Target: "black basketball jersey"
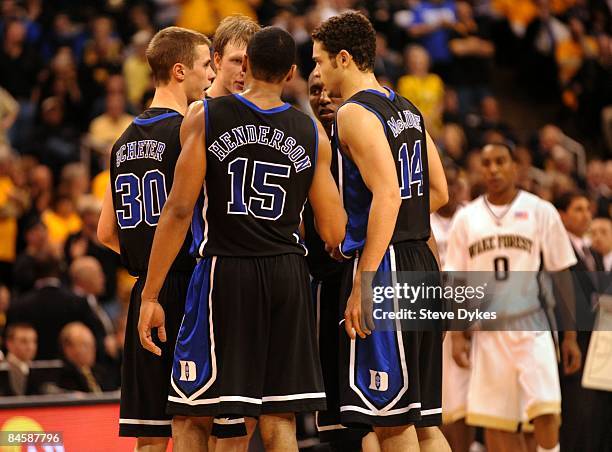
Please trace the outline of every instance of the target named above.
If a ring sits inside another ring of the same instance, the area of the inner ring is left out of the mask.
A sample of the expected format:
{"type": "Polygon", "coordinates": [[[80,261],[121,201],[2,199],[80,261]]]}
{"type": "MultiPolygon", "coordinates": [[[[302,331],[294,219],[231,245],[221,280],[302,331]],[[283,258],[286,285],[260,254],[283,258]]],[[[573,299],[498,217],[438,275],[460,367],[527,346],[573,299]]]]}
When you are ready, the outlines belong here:
{"type": "Polygon", "coordinates": [[[207,165],[205,183],[196,207],[192,224],[194,243],[192,250],[201,256],[266,256],[293,253],[306,254],[298,230],[302,214],[314,173],[318,140],[317,128],[313,120],[288,104],[273,109],[263,110],[241,96],[236,94],[204,101],[206,124],[206,157],[207,165]]]}
{"type": "MultiPolygon", "coordinates": [[[[387,94],[373,90],[365,90],[357,93],[345,102],[358,104],[375,114],[382,123],[395,163],[402,201],[391,242],[395,243],[413,240],[428,240],[430,233],[429,200],[429,182],[426,138],[423,117],[417,108],[409,101],[389,89],[387,94]]],[[[348,218],[346,235],[341,247],[342,254],[349,255],[363,248],[366,238],[368,218],[372,196],[362,179],[357,166],[344,154],[342,164],[342,174],[340,188],[348,218]]],[[[339,148],[339,142],[336,135],[333,140],[334,146],[339,148]]]]}
{"type": "MultiPolygon", "coordinates": [[[[132,275],[141,275],[146,273],[155,230],[164,204],[171,189],[176,163],[181,150],[180,139],[180,128],[183,117],[177,111],[161,108],[150,108],[137,117],[112,147],[110,170],[114,209],[116,214],[122,263],[132,275]]],[[[192,271],[195,261],[189,254],[189,244],[192,237],[187,238],[170,271],[192,271]]]]}
{"type": "MultiPolygon", "coordinates": [[[[304,211],[303,220],[305,235],[305,243],[308,253],[306,257],[310,273],[315,280],[323,280],[333,276],[341,274],[345,266],[331,258],[325,249],[325,244],[318,234],[315,226],[314,213],[308,202],[304,211]]],[[[339,154],[340,151],[332,148],[331,165],[330,169],[337,186],[339,183],[339,162],[342,158],[339,154]]]]}

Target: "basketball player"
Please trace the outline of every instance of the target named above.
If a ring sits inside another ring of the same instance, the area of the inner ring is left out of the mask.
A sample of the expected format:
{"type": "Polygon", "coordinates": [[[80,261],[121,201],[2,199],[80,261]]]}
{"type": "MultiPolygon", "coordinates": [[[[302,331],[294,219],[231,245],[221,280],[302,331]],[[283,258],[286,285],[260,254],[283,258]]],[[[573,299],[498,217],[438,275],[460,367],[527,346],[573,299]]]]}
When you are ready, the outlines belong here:
{"type": "MultiPolygon", "coordinates": [[[[221,21],[215,32],[212,43],[213,49],[213,60],[216,72],[215,78],[206,92],[206,99],[218,97],[241,92],[244,88],[244,73],[242,67],[242,63],[248,43],[253,35],[260,30],[260,26],[248,16],[240,15],[233,15],[225,18],[221,21]]],[[[225,450],[247,450],[249,441],[255,426],[255,423],[240,417],[216,417],[213,422],[210,445],[215,447],[215,452],[221,452],[225,450]]]]}
{"type": "MultiPolygon", "coordinates": [[[[538,296],[537,273],[541,265],[541,255],[545,270],[559,272],[573,265],[576,261],[569,239],[557,212],[551,204],[531,194],[518,189],[515,184],[517,169],[512,146],[504,143],[486,145],[480,153],[487,191],[458,212],[449,235],[445,269],[449,271],[490,271],[496,274],[495,303],[498,320],[506,319],[506,331],[476,331],[469,341],[467,332],[452,333],[453,356],[458,365],[471,368],[467,396],[467,424],[486,427],[485,437],[488,451],[527,451],[522,435],[516,433],[520,424],[528,420],[534,423],[538,452],[559,451],[558,434],[561,398],[555,348],[551,334],[545,331],[526,331],[526,325],[546,324],[538,296]]],[[[580,366],[580,352],[576,343],[576,332],[566,332],[562,347],[566,372],[574,373],[580,366]]]]}
{"type": "MultiPolygon", "coordinates": [[[[316,306],[320,357],[327,402],[327,410],[315,413],[315,421],[320,441],[328,442],[332,451],[357,452],[361,450],[362,438],[369,433],[369,429],[349,428],[341,424],[338,388],[338,328],[340,288],[343,265],[329,256],[325,249],[325,245],[316,232],[312,210],[307,202],[304,212],[305,243],[308,250],[307,260],[312,280],[313,294],[316,306]]],[[[314,113],[325,129],[327,136],[331,137],[336,109],[342,102],[337,98],[330,98],[317,72],[313,70],[308,79],[309,103],[314,113]]],[[[342,158],[335,149],[332,153],[331,168],[334,179],[338,184],[338,160],[342,158]]],[[[368,450],[364,443],[364,450],[368,450]]]]}
{"type": "MultiPolygon", "coordinates": [[[[440,380],[441,376],[441,334],[403,333],[399,331],[370,331],[362,321],[361,286],[362,272],[405,270],[438,271],[438,265],[426,242],[430,235],[430,198],[434,201],[433,212],[446,202],[448,197],[443,170],[435,145],[424,129],[422,115],[409,101],[380,86],[373,73],[375,53],[375,32],[370,22],[360,13],[349,12],[330,18],[313,32],[313,58],[324,85],[331,95],[345,100],[337,112],[333,141],[343,153],[341,189],[349,218],[346,236],[339,250],[346,256],[358,255],[346,265],[341,300],[346,334],[340,337],[340,371],[342,423],[373,425],[383,451],[418,450],[418,440],[412,425],[418,421],[423,428],[438,425],[441,420],[440,380]]],[[[439,429],[422,429],[423,450],[448,450],[448,446],[439,429]]]]}
{"type": "Polygon", "coordinates": [[[247,45],[253,34],[260,30],[260,26],[249,17],[241,15],[232,15],[223,19],[216,30],[212,41],[213,51],[213,59],[216,72],[216,76],[212,84],[206,93],[207,97],[214,98],[240,92],[244,90],[244,74],[242,70],[242,62],[246,51],[247,45]]]}
{"type": "Polygon", "coordinates": [[[312,119],[281,101],[282,88],[295,74],[295,43],[288,33],[277,27],[268,27],[255,34],[249,43],[243,64],[245,75],[245,92],[204,101],[191,106],[181,129],[183,149],[176,168],[176,180],[162,214],[154,242],[143,298],[139,328],[142,346],[158,355],[162,350],[152,341],[151,328],[158,328],[158,334],[164,335],[164,312],[157,299],[164,278],[189,226],[192,211],[195,249],[201,258],[193,274],[186,303],[185,314],[175,350],[168,409],[174,415],[174,445],[178,451],[206,450],[206,442],[213,416],[221,415],[258,417],[263,441],[267,451],[297,451],[294,412],[325,409],[325,399],[318,357],[307,267],[297,232],[303,207],[308,198],[312,206],[319,236],[331,246],[338,246],[344,234],[346,216],[329,169],[331,150],[323,131],[312,119]]]}
{"type": "Polygon", "coordinates": [[[202,34],[178,27],[169,27],[158,32],[150,42],[146,55],[156,83],[156,91],[150,107],[131,124],[113,146],[111,154],[111,182],[106,194],[97,233],[102,243],[121,254],[123,265],[138,279],[132,290],[129,308],[125,344],[120,411],[120,436],[138,436],[137,449],[166,450],[167,441],[171,434],[171,416],[166,415],[167,396],[172,362],[171,357],[183,312],[189,279],[195,263],[188,253],[189,243],[185,241],[165,280],[159,294],[159,302],[166,311],[166,329],[162,338],[164,343],[156,342],[165,351],[161,357],[149,353],[140,346],[137,336],[137,325],[140,306],[140,294],[143,288],[155,229],[174,178],[174,169],[181,150],[179,131],[188,103],[201,99],[214,76],[211,66],[209,40],[202,34]]]}

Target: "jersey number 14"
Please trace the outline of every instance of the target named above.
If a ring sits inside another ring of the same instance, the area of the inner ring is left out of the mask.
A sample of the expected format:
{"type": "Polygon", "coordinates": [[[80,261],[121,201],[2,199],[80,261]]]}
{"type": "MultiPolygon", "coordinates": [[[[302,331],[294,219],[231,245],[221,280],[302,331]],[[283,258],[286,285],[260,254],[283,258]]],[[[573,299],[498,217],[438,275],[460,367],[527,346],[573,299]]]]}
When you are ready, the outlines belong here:
{"type": "Polygon", "coordinates": [[[417,196],[422,196],[423,169],[421,151],[421,140],[417,140],[414,145],[411,157],[409,154],[407,143],[403,143],[399,150],[398,159],[400,163],[401,173],[401,179],[400,194],[402,199],[407,199],[412,197],[412,185],[417,183],[417,196]]]}

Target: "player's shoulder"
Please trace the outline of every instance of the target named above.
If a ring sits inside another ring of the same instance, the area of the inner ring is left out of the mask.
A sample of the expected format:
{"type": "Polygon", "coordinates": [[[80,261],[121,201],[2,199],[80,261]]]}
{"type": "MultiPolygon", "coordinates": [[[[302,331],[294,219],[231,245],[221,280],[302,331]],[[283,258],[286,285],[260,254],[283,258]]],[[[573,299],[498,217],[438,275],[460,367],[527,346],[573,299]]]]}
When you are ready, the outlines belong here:
{"type": "Polygon", "coordinates": [[[556,210],[552,203],[532,193],[522,190],[521,190],[520,194],[519,205],[524,208],[529,209],[537,213],[543,213],[545,214],[556,213],[556,210]]]}

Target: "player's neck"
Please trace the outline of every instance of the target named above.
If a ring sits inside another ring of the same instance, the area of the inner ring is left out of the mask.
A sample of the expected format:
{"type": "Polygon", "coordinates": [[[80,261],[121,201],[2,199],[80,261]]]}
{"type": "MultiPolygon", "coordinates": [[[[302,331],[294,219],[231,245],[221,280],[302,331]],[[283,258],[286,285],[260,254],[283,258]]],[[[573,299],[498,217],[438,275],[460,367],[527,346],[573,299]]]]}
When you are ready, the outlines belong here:
{"type": "Polygon", "coordinates": [[[215,98],[232,94],[232,93],[225,88],[222,82],[219,78],[216,78],[206,92],[207,95],[212,98],[215,98]]]}
{"type": "Polygon", "coordinates": [[[251,78],[245,81],[245,89],[240,95],[253,103],[258,107],[262,109],[270,109],[286,104],[282,101],[281,96],[283,88],[283,84],[265,82],[251,78]]]}
{"type": "Polygon", "coordinates": [[[187,98],[183,91],[177,87],[174,87],[170,85],[161,86],[157,87],[155,91],[154,97],[149,108],[163,108],[175,110],[184,116],[188,106],[187,98]]]}
{"type": "Polygon", "coordinates": [[[366,72],[356,71],[348,77],[345,77],[340,87],[341,96],[344,100],[348,99],[359,92],[368,89],[372,89],[383,93],[386,91],[378,82],[375,76],[372,72],[366,72]]]}
{"type": "Polygon", "coordinates": [[[515,198],[518,194],[519,191],[517,187],[512,187],[512,188],[503,192],[492,194],[494,193],[487,193],[486,197],[488,203],[494,205],[506,205],[511,203],[515,198]]]}

